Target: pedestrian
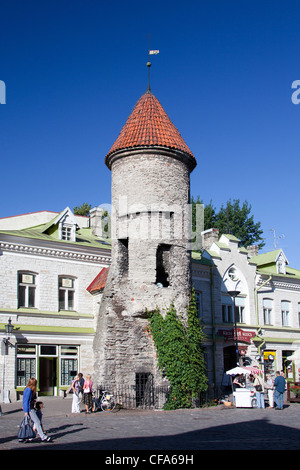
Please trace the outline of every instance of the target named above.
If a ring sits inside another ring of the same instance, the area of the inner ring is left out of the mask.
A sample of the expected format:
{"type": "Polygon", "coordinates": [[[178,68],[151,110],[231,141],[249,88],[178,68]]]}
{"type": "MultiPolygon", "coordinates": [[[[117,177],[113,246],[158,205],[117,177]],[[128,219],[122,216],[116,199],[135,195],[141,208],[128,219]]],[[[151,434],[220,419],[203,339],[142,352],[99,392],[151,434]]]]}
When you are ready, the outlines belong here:
{"type": "MultiPolygon", "coordinates": [[[[40,421],[41,427],[44,433],[43,423],[42,422],[42,415],[43,417],[42,408],[44,407],[44,403],[40,401],[37,401],[35,404],[36,415],[40,421]]],[[[33,428],[36,431],[35,425],[33,428]]]]}
{"type": "Polygon", "coordinates": [[[84,402],[86,410],[86,414],[89,414],[91,409],[93,411],[92,392],[92,390],[93,384],[91,380],[91,375],[87,374],[86,377],[83,387],[83,390],[84,402]]]}
{"type": "Polygon", "coordinates": [[[254,385],[253,383],[256,392],[257,408],[265,408],[264,395],[264,385],[262,380],[259,375],[259,372],[255,372],[255,376],[254,385]]]}
{"type": "Polygon", "coordinates": [[[72,409],[72,413],[80,413],[80,398],[79,394],[80,390],[80,380],[78,375],[77,375],[72,382],[71,387],[71,389],[73,392],[72,409]]]}
{"type": "Polygon", "coordinates": [[[25,416],[29,415],[34,424],[34,426],[41,439],[42,442],[51,442],[52,438],[47,436],[43,431],[41,424],[34,407],[36,398],[37,381],[35,378],[31,378],[28,383],[24,390],[23,395],[23,409],[25,416]]]}
{"type": "Polygon", "coordinates": [[[267,373],[266,378],[267,379],[264,385],[265,389],[267,390],[268,396],[269,405],[268,408],[274,408],[274,382],[270,374],[268,374],[267,373]]]}
{"type": "Polygon", "coordinates": [[[235,391],[240,388],[242,387],[241,379],[241,375],[239,374],[237,375],[236,375],[234,379],[233,384],[234,391],[235,391]]]}
{"type": "Polygon", "coordinates": [[[274,398],[276,405],[275,409],[280,410],[284,409],[283,408],[283,395],[285,391],[286,380],[285,379],[282,374],[278,371],[276,373],[276,377],[274,382],[275,390],[274,394],[274,398]]]}
{"type": "Polygon", "coordinates": [[[79,393],[80,401],[83,397],[83,390],[84,380],[83,375],[82,373],[78,373],[80,385],[79,393]]]}

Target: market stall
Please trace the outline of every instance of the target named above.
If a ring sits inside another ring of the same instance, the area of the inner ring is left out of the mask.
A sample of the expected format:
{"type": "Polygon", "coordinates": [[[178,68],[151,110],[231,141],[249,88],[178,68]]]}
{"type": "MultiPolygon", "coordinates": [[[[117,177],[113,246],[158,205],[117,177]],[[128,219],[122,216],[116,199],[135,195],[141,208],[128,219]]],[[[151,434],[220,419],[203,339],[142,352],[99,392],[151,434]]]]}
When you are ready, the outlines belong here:
{"type": "Polygon", "coordinates": [[[240,387],[236,387],[233,392],[233,396],[235,401],[235,406],[237,407],[256,408],[256,399],[255,392],[254,388],[249,380],[247,380],[247,375],[249,379],[250,374],[258,373],[262,374],[262,371],[256,367],[242,367],[238,366],[225,372],[232,377],[237,375],[241,375],[245,376],[245,381],[240,387]]]}

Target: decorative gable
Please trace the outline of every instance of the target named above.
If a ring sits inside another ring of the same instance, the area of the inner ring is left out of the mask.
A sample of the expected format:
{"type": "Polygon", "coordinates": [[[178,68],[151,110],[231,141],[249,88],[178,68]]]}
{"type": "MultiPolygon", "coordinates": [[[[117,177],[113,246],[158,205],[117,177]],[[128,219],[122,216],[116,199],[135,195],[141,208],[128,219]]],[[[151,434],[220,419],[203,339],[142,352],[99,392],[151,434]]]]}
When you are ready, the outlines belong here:
{"type": "Polygon", "coordinates": [[[72,241],[76,242],[76,231],[79,227],[77,223],[76,219],[73,213],[68,206],[61,213],[45,226],[43,233],[51,234],[52,236],[55,232],[60,240],[72,241]]]}
{"type": "Polygon", "coordinates": [[[281,249],[276,259],[276,268],[277,274],[286,274],[286,268],[287,264],[289,264],[287,259],[283,251],[281,249]]]}

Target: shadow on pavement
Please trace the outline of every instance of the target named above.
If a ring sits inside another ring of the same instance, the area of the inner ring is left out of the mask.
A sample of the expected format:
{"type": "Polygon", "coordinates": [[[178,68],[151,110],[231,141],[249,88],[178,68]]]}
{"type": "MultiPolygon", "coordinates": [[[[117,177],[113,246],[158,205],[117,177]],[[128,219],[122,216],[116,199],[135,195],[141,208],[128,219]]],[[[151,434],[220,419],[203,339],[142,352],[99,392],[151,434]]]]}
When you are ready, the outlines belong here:
{"type": "Polygon", "coordinates": [[[177,451],[186,450],[300,450],[300,431],[295,428],[269,423],[267,419],[262,419],[249,422],[242,422],[235,424],[222,425],[185,433],[165,436],[159,436],[109,439],[109,432],[107,439],[98,439],[82,441],[78,441],[70,443],[60,443],[59,438],[67,434],[79,432],[85,428],[61,433],[57,433],[60,428],[55,429],[56,433],[53,436],[53,443],[36,445],[26,444],[26,449],[31,450],[36,447],[41,450],[45,449],[66,450],[110,450],[114,451],[121,450],[148,450],[152,451],[159,450],[173,450],[177,451]]]}

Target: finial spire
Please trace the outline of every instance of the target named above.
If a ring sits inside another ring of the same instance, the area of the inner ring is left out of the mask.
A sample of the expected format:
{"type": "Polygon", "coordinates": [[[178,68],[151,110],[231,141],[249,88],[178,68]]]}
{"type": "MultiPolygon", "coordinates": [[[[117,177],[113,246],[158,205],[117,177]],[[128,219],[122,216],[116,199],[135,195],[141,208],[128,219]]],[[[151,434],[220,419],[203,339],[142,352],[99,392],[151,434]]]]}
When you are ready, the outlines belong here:
{"type": "Polygon", "coordinates": [[[150,50],[150,34],[148,37],[148,61],[146,65],[147,65],[148,69],[148,84],[147,91],[151,91],[150,82],[150,68],[152,64],[151,65],[150,59],[150,55],[155,55],[159,53],[159,50],[150,50]]]}

